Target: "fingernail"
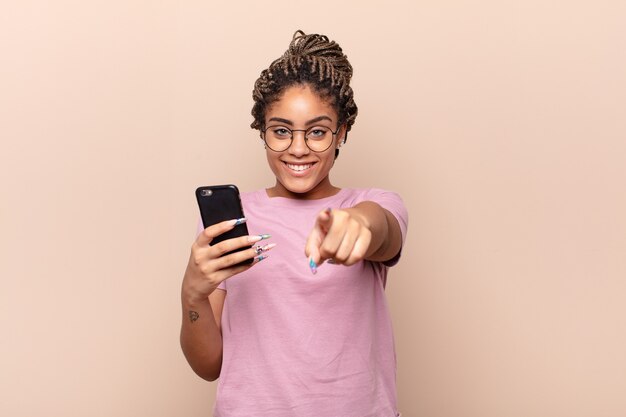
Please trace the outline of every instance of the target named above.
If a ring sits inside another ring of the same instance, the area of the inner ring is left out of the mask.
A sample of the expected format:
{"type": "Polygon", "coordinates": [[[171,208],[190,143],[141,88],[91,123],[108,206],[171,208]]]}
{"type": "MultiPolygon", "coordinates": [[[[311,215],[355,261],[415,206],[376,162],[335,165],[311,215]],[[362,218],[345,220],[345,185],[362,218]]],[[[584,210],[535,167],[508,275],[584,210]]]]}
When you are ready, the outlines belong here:
{"type": "Polygon", "coordinates": [[[326,260],[326,263],[336,265],[337,263],[334,259],[330,258],[326,260]]]}
{"type": "Polygon", "coordinates": [[[264,246],[255,246],[255,252],[258,254],[271,250],[272,248],[276,246],[276,244],[275,243],[271,243],[264,246]]]}
{"type": "Polygon", "coordinates": [[[261,255],[256,258],[254,259],[256,259],[256,263],[260,262],[265,259],[269,257],[266,255],[261,255]]]}
{"type": "Polygon", "coordinates": [[[248,220],[244,217],[245,218],[242,218],[231,220],[232,226],[236,226],[244,223],[248,220]]]}
{"type": "Polygon", "coordinates": [[[315,274],[317,273],[317,265],[314,261],[312,257],[310,257],[309,260],[309,266],[312,273],[315,274]]]}
{"type": "Polygon", "coordinates": [[[271,235],[267,234],[261,234],[259,235],[249,236],[248,238],[248,242],[252,243],[267,239],[271,237],[271,235]]]}
{"type": "Polygon", "coordinates": [[[263,252],[269,251],[270,250],[276,246],[276,243],[271,243],[266,245],[261,248],[263,252]]]}

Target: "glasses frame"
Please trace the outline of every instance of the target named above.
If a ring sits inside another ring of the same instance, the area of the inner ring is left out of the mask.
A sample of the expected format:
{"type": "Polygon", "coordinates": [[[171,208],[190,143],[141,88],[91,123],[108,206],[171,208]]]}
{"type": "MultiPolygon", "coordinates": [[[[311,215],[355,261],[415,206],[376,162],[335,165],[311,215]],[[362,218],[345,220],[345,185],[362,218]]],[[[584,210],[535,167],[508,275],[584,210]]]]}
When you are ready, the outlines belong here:
{"type": "Polygon", "coordinates": [[[332,129],[328,128],[332,134],[332,138],[328,146],[323,150],[318,151],[311,148],[308,144],[308,140],[309,140],[306,136],[306,132],[317,127],[325,127],[327,126],[314,126],[311,128],[303,130],[304,129],[291,129],[283,125],[271,125],[261,130],[261,137],[268,149],[272,150],[274,152],[285,152],[292,146],[294,138],[294,132],[305,132],[303,133],[305,144],[310,151],[317,153],[321,153],[327,151],[332,145],[334,141],[335,137],[343,125],[338,126],[336,130],[332,132],[332,129]],[[266,131],[273,127],[281,127],[290,131],[291,132],[291,136],[289,144],[285,149],[279,151],[272,148],[268,143],[266,139],[266,131]]]}

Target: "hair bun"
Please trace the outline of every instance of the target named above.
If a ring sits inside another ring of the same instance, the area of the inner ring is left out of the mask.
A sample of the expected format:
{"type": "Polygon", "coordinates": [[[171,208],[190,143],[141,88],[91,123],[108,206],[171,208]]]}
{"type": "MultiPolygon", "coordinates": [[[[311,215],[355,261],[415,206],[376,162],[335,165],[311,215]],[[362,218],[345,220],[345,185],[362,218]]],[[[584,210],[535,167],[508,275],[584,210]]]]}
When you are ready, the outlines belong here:
{"type": "Polygon", "coordinates": [[[289,62],[294,60],[299,61],[303,58],[314,66],[319,65],[318,61],[323,61],[322,67],[332,68],[332,73],[338,73],[349,79],[352,77],[353,69],[342,49],[335,41],[331,41],[327,36],[318,34],[306,34],[301,30],[297,30],[294,34],[288,49],[278,61],[289,62]]]}
{"type": "Polygon", "coordinates": [[[354,123],[358,112],[350,82],[353,74],[353,69],[342,49],[336,42],[329,40],[328,36],[317,34],[307,34],[298,29],[294,34],[287,50],[278,58],[273,61],[268,68],[262,71],[254,86],[253,95],[254,105],[251,112],[254,118],[251,127],[262,130],[265,123],[265,116],[266,108],[279,99],[284,90],[288,87],[295,84],[309,84],[323,98],[329,100],[337,111],[338,119],[338,124],[345,124],[348,132],[354,123]]]}

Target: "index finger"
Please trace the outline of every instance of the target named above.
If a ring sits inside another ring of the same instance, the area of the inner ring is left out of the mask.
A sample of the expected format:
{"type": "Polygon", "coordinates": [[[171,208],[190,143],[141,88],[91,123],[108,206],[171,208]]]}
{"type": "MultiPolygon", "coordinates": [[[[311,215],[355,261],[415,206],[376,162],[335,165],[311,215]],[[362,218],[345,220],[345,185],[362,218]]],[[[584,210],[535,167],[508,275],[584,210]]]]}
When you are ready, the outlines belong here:
{"type": "Polygon", "coordinates": [[[206,228],[197,236],[196,243],[200,246],[205,246],[209,245],[212,240],[216,237],[230,230],[238,225],[246,222],[246,218],[236,219],[228,220],[212,225],[206,228]]]}
{"type": "Polygon", "coordinates": [[[317,269],[316,268],[325,260],[321,257],[319,249],[326,235],[332,224],[332,212],[330,208],[328,208],[318,213],[315,224],[307,239],[305,246],[305,255],[308,257],[310,266],[312,271],[317,269]]]}

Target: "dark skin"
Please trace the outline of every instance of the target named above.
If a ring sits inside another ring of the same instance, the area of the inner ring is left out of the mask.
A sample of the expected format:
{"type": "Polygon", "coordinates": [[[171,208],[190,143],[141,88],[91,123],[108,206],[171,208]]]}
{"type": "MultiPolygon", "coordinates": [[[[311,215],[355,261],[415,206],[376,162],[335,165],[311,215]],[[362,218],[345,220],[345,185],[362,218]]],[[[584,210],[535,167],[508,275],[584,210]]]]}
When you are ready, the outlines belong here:
{"type": "MultiPolygon", "coordinates": [[[[257,252],[253,248],[224,256],[220,255],[251,244],[248,236],[227,240],[210,247],[211,240],[235,226],[232,220],[211,226],[198,236],[192,246],[189,261],[184,275],[181,296],[182,310],[181,345],[184,353],[193,370],[202,378],[213,382],[220,375],[222,355],[221,315],[227,292],[216,288],[223,281],[256,265],[260,261],[256,260],[250,265],[234,266],[245,259],[258,258],[257,252]]],[[[345,133],[345,126],[337,129],[337,113],[333,107],[307,86],[300,85],[287,88],[281,97],[266,110],[266,123],[275,123],[279,118],[291,128],[304,130],[318,124],[338,132],[329,149],[318,153],[311,151],[307,146],[302,132],[294,132],[293,140],[289,148],[281,153],[266,149],[267,160],[276,177],[276,184],[266,190],[269,197],[281,197],[303,199],[317,199],[335,195],[340,189],[331,184],[329,174],[334,162],[335,149],[339,148],[345,133]]],[[[394,216],[375,202],[365,201],[349,208],[326,210],[319,212],[304,248],[303,262],[311,260],[319,266],[326,260],[331,259],[337,264],[352,265],[363,260],[376,261],[386,261],[391,259],[399,252],[401,245],[401,233],[399,224],[394,216]]]]}

